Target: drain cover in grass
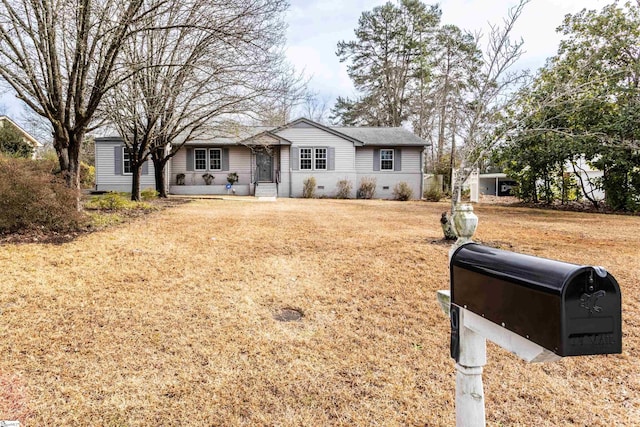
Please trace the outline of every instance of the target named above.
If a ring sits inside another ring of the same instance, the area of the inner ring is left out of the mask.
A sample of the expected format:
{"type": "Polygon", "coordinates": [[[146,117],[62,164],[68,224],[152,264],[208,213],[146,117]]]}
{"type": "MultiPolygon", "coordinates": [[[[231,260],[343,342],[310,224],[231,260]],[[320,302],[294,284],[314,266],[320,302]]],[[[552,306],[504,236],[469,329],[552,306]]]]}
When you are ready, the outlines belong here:
{"type": "Polygon", "coordinates": [[[303,313],[299,310],[290,308],[285,308],[274,314],[274,319],[278,321],[284,322],[295,321],[299,321],[303,317],[303,313]]]}

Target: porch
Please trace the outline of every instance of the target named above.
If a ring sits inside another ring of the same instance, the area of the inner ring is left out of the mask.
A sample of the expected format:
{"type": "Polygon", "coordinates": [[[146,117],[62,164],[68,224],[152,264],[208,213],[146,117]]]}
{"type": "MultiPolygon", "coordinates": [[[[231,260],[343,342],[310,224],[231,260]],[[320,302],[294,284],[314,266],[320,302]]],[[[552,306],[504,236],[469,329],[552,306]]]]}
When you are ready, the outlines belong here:
{"type": "Polygon", "coordinates": [[[279,189],[281,171],[281,146],[258,143],[252,144],[246,143],[240,146],[218,147],[200,145],[186,148],[183,152],[178,153],[171,163],[167,179],[170,194],[179,195],[207,195],[218,196],[229,195],[266,197],[289,196],[279,189]],[[235,174],[238,179],[231,187],[228,183],[229,176],[235,174]],[[218,163],[214,162],[219,158],[222,159],[218,163]]]}

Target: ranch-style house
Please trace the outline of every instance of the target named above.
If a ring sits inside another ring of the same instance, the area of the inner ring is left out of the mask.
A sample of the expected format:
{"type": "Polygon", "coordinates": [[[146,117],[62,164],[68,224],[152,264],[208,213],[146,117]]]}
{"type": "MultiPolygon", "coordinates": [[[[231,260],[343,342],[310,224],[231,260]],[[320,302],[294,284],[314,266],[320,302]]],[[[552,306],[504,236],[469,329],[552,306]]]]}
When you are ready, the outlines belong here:
{"type": "MultiPolygon", "coordinates": [[[[233,138],[205,138],[188,142],[170,161],[165,172],[170,194],[195,195],[235,194],[262,197],[302,197],[305,178],[314,177],[316,182],[315,196],[335,196],[340,180],[348,180],[353,184],[351,197],[356,198],[359,184],[363,178],[376,178],[375,198],[393,198],[394,186],[404,181],[412,188],[414,198],[419,199],[423,192],[424,151],[429,144],[404,128],[366,127],[340,127],[326,126],[302,117],[283,126],[274,128],[253,128],[244,135],[233,138]],[[238,180],[231,189],[227,188],[227,175],[237,173],[238,180]]],[[[96,191],[131,191],[131,169],[127,150],[120,137],[96,137],[96,191]]],[[[154,187],[153,162],[147,161],[142,169],[141,188],[154,187]]]]}

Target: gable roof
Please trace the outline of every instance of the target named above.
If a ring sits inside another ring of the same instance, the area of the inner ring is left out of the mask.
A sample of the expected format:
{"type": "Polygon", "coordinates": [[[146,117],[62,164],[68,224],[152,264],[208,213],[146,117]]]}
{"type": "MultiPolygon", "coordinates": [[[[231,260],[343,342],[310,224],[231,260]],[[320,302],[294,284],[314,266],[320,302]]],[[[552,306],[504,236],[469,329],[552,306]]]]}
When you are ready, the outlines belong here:
{"type": "Polygon", "coordinates": [[[43,146],[43,144],[25,130],[11,119],[7,116],[3,115],[0,118],[0,122],[5,121],[9,123],[23,135],[23,138],[27,140],[34,148],[38,148],[43,146]]]}
{"type": "Polygon", "coordinates": [[[289,128],[316,128],[324,131],[339,137],[347,140],[359,146],[363,145],[363,142],[344,133],[338,131],[331,127],[328,127],[321,124],[305,118],[299,118],[282,126],[276,128],[272,130],[273,134],[289,128]]]}
{"type": "Polygon", "coordinates": [[[245,138],[237,142],[240,144],[252,146],[253,145],[262,145],[262,141],[267,140],[272,140],[277,143],[281,145],[291,145],[291,141],[275,133],[271,130],[265,130],[263,131],[245,138]]]}

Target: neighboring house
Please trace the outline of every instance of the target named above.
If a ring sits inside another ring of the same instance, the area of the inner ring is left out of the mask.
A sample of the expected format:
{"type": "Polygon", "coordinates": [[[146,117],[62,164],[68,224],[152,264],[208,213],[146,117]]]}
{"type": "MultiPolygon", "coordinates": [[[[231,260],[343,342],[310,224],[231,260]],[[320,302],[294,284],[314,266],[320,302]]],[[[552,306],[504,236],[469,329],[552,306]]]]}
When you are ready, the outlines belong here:
{"type": "MultiPolygon", "coordinates": [[[[470,187],[472,195],[476,192],[476,194],[501,196],[512,196],[512,190],[517,184],[517,182],[504,173],[488,173],[482,174],[477,171],[464,183],[470,187]]],[[[604,191],[596,186],[596,182],[603,176],[603,172],[592,168],[584,158],[580,157],[575,163],[575,170],[571,162],[567,162],[564,167],[565,173],[574,178],[578,187],[581,192],[598,201],[604,200],[605,196],[604,191]]]]}
{"type": "Polygon", "coordinates": [[[26,131],[20,126],[7,116],[2,115],[4,116],[0,116],[0,128],[9,125],[16,129],[22,136],[23,141],[29,144],[33,147],[32,154],[32,158],[35,158],[38,150],[43,147],[43,144],[26,131]]]}
{"type": "MultiPolygon", "coordinates": [[[[169,162],[166,173],[170,193],[191,195],[226,194],[231,191],[226,187],[228,174],[236,172],[240,180],[231,189],[236,195],[252,195],[270,197],[302,197],[304,180],[312,176],[316,181],[316,196],[335,196],[339,180],[349,180],[353,185],[352,197],[356,197],[359,184],[363,178],[375,178],[377,184],[375,198],[393,198],[394,185],[404,181],[412,188],[414,198],[421,198],[423,191],[423,153],[428,143],[404,128],[388,128],[328,127],[307,119],[301,118],[277,128],[255,128],[249,134],[231,138],[202,139],[187,143],[169,162]],[[206,174],[214,175],[212,185],[207,185],[202,175],[206,174]]],[[[96,138],[96,190],[130,191],[131,181],[127,152],[120,138],[96,138]]],[[[154,187],[153,164],[149,164],[142,177],[141,188],[154,187]]]]}
{"type": "Polygon", "coordinates": [[[501,196],[512,196],[512,188],[516,185],[516,181],[515,181],[504,173],[485,173],[478,176],[479,193],[484,195],[501,196]]]}

